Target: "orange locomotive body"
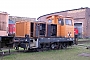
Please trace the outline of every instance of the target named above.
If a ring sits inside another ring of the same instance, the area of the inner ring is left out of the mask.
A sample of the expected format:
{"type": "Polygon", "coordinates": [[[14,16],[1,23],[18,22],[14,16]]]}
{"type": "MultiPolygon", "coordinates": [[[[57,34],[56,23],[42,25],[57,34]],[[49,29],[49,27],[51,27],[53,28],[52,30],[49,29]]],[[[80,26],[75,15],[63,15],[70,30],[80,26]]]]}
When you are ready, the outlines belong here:
{"type": "MultiPolygon", "coordinates": [[[[25,37],[25,35],[29,35],[29,37],[32,37],[32,38],[37,38],[37,37],[54,37],[55,36],[56,37],[56,34],[55,34],[56,32],[53,32],[53,29],[56,28],[57,24],[49,24],[45,22],[28,22],[28,21],[21,21],[21,22],[16,22],[16,34],[15,35],[16,37],[25,37]],[[52,34],[54,33],[55,35],[52,34]],[[51,28],[51,30],[49,28],[51,28]]],[[[57,29],[56,29],[57,30],[57,29]]]]}
{"type": "Polygon", "coordinates": [[[29,37],[35,37],[35,31],[34,33],[35,29],[35,22],[22,21],[20,22],[16,22],[16,32],[15,36],[18,37],[25,37],[25,35],[29,35],[29,37]]]}
{"type": "Polygon", "coordinates": [[[57,37],[60,37],[71,38],[69,37],[73,38],[74,36],[74,22],[73,18],[69,17],[64,17],[56,15],[52,16],[47,17],[47,22],[50,23],[57,24],[57,37]]]}

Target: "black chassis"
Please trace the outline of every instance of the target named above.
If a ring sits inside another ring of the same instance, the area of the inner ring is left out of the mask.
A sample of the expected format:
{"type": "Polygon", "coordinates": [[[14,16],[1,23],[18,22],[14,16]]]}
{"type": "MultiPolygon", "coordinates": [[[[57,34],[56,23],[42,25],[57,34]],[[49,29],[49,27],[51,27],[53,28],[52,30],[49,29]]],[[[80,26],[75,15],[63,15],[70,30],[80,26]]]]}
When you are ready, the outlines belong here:
{"type": "Polygon", "coordinates": [[[74,38],[67,38],[57,37],[53,37],[47,38],[49,37],[36,38],[32,38],[27,37],[23,38],[19,38],[19,42],[15,42],[15,47],[18,47],[16,48],[20,47],[25,49],[26,48],[27,48],[26,44],[27,45],[28,44],[28,48],[31,49],[35,49],[32,47],[30,47],[31,42],[33,39],[37,41],[37,47],[35,48],[41,48],[41,44],[45,43],[43,44],[48,43],[49,45],[49,43],[53,44],[54,43],[63,43],[67,42],[70,43],[70,46],[73,45],[74,41],[74,38]]]}

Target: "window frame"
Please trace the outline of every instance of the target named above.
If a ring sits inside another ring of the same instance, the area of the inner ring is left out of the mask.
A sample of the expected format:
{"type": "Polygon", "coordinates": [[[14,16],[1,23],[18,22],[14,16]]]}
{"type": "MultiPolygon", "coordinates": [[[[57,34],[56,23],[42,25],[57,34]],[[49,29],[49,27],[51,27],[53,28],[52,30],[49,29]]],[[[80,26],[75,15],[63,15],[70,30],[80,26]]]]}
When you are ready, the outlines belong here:
{"type": "Polygon", "coordinates": [[[48,23],[52,23],[52,19],[48,19],[48,23]]]}
{"type": "Polygon", "coordinates": [[[65,25],[73,26],[72,19],[65,18],[64,21],[65,19],[65,25]],[[66,21],[67,19],[70,23],[67,24],[66,21]]]}
{"type": "Polygon", "coordinates": [[[60,18],[58,20],[58,24],[64,25],[64,19],[60,18]],[[60,21],[62,22],[59,22],[60,21]]]}

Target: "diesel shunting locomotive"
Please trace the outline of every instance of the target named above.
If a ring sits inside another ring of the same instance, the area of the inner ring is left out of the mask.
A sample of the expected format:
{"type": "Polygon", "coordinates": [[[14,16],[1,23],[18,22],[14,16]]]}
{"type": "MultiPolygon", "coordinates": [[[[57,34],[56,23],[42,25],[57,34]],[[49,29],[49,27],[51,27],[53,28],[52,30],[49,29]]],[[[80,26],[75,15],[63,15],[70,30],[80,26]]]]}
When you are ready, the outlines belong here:
{"type": "Polygon", "coordinates": [[[69,17],[65,17],[56,15],[52,16],[47,17],[45,21],[38,21],[32,22],[24,21],[16,22],[16,32],[14,40],[14,46],[18,51],[19,47],[20,47],[24,49],[25,50],[31,50],[35,49],[37,50],[52,49],[60,49],[67,48],[69,46],[73,45],[74,39],[74,22],[73,18],[69,17]]]}

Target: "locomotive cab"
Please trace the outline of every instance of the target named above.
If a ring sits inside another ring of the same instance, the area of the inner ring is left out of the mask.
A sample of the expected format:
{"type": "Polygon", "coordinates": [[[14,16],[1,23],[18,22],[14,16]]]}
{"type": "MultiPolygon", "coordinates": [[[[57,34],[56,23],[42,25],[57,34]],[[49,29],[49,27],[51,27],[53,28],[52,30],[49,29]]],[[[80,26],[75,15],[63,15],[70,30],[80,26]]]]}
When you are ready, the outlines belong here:
{"type": "Polygon", "coordinates": [[[70,17],[67,17],[63,18],[61,19],[60,17],[58,20],[58,24],[59,22],[61,29],[60,27],[61,30],[60,32],[61,34],[60,33],[61,37],[70,38],[74,38],[74,26],[73,19],[70,17]]]}
{"type": "Polygon", "coordinates": [[[53,16],[51,16],[47,17],[47,23],[50,23],[57,24],[57,37],[70,38],[74,38],[74,21],[72,17],[66,17],[55,15],[53,16]]]}

